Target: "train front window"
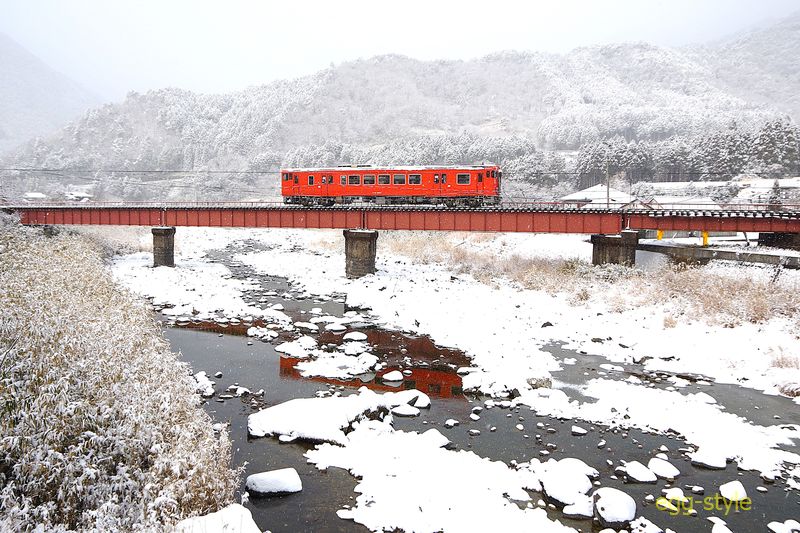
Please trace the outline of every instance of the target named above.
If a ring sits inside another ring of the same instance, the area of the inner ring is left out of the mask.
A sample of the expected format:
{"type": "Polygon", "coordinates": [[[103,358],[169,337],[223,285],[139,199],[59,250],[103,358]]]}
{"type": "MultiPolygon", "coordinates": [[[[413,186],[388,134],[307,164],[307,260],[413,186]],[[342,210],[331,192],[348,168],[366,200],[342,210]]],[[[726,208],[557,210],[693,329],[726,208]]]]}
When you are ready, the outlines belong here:
{"type": "Polygon", "coordinates": [[[283,179],[284,181],[288,181],[289,179],[289,174],[287,173],[283,173],[283,179]]]}
{"type": "Polygon", "coordinates": [[[403,174],[394,174],[393,177],[393,183],[396,185],[404,185],[406,182],[406,176],[403,174]]]}
{"type": "Polygon", "coordinates": [[[470,182],[470,175],[468,174],[457,174],[457,184],[462,185],[468,185],[470,182]]]}
{"type": "Polygon", "coordinates": [[[363,184],[366,185],[374,185],[375,183],[375,175],[364,175],[363,180],[363,184]]]}
{"type": "Polygon", "coordinates": [[[359,185],[361,181],[361,177],[358,175],[350,175],[348,178],[348,184],[351,185],[359,185]]]}
{"type": "Polygon", "coordinates": [[[386,185],[390,184],[390,175],[386,174],[384,175],[378,175],[378,184],[382,185],[386,185]]]}
{"type": "Polygon", "coordinates": [[[308,178],[308,185],[314,185],[314,177],[313,175],[309,175],[308,178]]]}
{"type": "Polygon", "coordinates": [[[410,174],[408,177],[408,183],[411,185],[420,185],[421,183],[421,175],[419,174],[410,174]]]}

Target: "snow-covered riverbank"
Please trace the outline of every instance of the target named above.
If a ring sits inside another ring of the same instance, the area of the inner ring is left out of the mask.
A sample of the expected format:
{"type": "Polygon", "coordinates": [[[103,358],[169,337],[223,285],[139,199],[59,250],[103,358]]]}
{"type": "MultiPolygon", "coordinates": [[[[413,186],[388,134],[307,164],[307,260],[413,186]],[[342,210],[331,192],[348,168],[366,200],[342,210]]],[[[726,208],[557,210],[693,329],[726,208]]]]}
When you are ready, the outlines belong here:
{"type": "Polygon", "coordinates": [[[141,302],[115,284],[102,260],[100,247],[90,240],[65,233],[46,237],[40,229],[18,227],[13,220],[1,217],[0,224],[0,394],[4,411],[0,421],[0,529],[7,531],[57,530],[113,531],[168,530],[181,518],[215,511],[231,502],[239,473],[229,468],[230,442],[224,429],[215,433],[208,416],[202,411],[188,368],[171,352],[149,310],[141,302]]]}
{"type": "MultiPolygon", "coordinates": [[[[592,268],[583,264],[591,250],[580,236],[445,236],[392,236],[378,251],[378,274],[355,280],[345,280],[341,232],[307,231],[181,230],[178,239],[192,257],[179,257],[177,269],[148,269],[145,256],[120,258],[113,267],[118,279],[140,293],[171,301],[181,312],[258,316],[258,307],[241,296],[247,286],[229,278],[229,272],[202,259],[202,251],[221,248],[234,241],[244,243],[233,258],[264,275],[286,276],[297,290],[316,295],[344,294],[349,305],[369,309],[373,321],[384,327],[430,335],[437,344],[459,348],[470,356],[474,368],[464,376],[464,385],[502,399],[516,396],[509,405],[527,405],[540,414],[583,420],[609,427],[634,428],[683,436],[689,445],[683,456],[711,466],[734,461],[742,468],[756,470],[769,479],[783,474],[796,489],[800,456],[793,452],[799,428],[791,424],[759,425],[727,411],[718,397],[695,393],[687,380],[675,376],[666,388],[631,377],[624,383],[611,378],[617,367],[610,365],[596,378],[577,386],[584,400],[570,399],[557,382],[547,389],[553,373],[569,361],[560,361],[546,349],[553,342],[617,362],[688,375],[700,374],[711,381],[737,383],[773,394],[798,382],[798,344],[794,329],[797,319],[784,298],[798,286],[797,274],[783,271],[773,282],[774,272],[762,268],[716,265],[686,271],[639,274],[625,269],[592,268]],[[747,293],[723,293],[743,282],[747,293]],[[143,270],[152,273],[159,282],[149,284],[143,270]],[[162,288],[181,284],[181,291],[164,292],[162,288]],[[755,311],[767,305],[763,320],[755,311]],[[743,296],[758,303],[735,301],[743,296]],[[696,287],[699,279],[708,286],[696,287]]],[[[321,358],[310,344],[294,355],[321,358]]],[[[340,464],[354,472],[361,470],[342,454],[340,464]]],[[[310,325],[325,325],[323,317],[311,318],[310,325]]]]}

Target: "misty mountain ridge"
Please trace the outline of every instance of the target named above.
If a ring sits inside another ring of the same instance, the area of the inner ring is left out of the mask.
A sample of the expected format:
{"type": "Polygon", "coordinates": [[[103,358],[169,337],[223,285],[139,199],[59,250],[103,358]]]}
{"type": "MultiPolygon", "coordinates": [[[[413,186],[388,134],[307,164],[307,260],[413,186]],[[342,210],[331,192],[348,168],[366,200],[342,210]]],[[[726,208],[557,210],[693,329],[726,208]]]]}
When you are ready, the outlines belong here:
{"type": "Polygon", "coordinates": [[[123,102],[94,109],[53,136],[31,142],[9,159],[21,166],[58,168],[183,169],[274,169],[287,162],[310,165],[349,162],[392,162],[424,153],[430,158],[419,163],[444,163],[473,151],[448,150],[441,142],[438,151],[408,151],[409,140],[422,139],[424,144],[437,144],[429,139],[462,136],[461,146],[485,146],[487,153],[505,154],[503,145],[518,158],[523,146],[532,153],[541,150],[571,151],[589,143],[608,138],[656,142],[676,137],[689,138],[733,128],[749,132],[778,117],[798,117],[800,14],[776,24],[705,47],[672,49],[639,42],[578,48],[564,55],[507,51],[472,60],[422,61],[394,54],[352,61],[297,79],[279,81],[227,94],[200,94],[176,88],[129,94],[123,102]],[[382,159],[361,161],[339,159],[352,156],[382,159]],[[766,58],[762,55],[780,51],[781,57],[766,58]]]}
{"type": "Polygon", "coordinates": [[[65,76],[52,69],[7,36],[0,33],[0,154],[36,136],[49,135],[99,102],[97,97],[65,76]]]}

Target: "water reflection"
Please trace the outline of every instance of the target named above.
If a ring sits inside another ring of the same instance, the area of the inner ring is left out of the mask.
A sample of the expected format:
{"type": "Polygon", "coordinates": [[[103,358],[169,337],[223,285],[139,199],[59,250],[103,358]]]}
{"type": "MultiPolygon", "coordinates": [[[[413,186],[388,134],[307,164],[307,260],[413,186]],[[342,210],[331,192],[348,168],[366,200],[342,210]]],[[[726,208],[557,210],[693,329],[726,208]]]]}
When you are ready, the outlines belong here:
{"type": "MultiPolygon", "coordinates": [[[[370,351],[379,357],[385,365],[380,371],[359,376],[349,379],[328,378],[323,376],[305,377],[294,366],[307,359],[279,356],[279,375],[281,379],[292,379],[352,387],[365,386],[373,390],[382,392],[416,388],[434,398],[450,398],[464,400],[461,377],[456,373],[456,369],[463,366],[469,366],[470,362],[466,355],[457,350],[439,347],[427,336],[414,336],[397,332],[369,327],[359,330],[367,336],[366,342],[371,346],[370,351]],[[405,371],[403,382],[385,382],[379,378],[393,370],[405,371]]],[[[250,327],[263,327],[267,324],[261,320],[224,322],[192,320],[180,316],[177,320],[168,322],[171,327],[245,337],[250,327]]],[[[323,331],[317,335],[318,345],[340,345],[343,341],[343,332],[323,331]]],[[[277,329],[278,342],[294,339],[296,332],[287,332],[277,329]]]]}
{"type": "Polygon", "coordinates": [[[358,387],[365,386],[370,389],[381,392],[394,391],[405,389],[417,389],[435,398],[452,398],[465,400],[463,394],[461,378],[452,370],[447,371],[427,368],[413,368],[410,375],[405,375],[403,382],[383,382],[379,378],[390,371],[401,369],[397,367],[390,367],[382,369],[375,380],[375,374],[370,374],[348,380],[329,378],[323,376],[305,377],[295,368],[296,364],[305,360],[300,358],[280,357],[280,376],[284,378],[310,381],[349,387],[358,387]]]}

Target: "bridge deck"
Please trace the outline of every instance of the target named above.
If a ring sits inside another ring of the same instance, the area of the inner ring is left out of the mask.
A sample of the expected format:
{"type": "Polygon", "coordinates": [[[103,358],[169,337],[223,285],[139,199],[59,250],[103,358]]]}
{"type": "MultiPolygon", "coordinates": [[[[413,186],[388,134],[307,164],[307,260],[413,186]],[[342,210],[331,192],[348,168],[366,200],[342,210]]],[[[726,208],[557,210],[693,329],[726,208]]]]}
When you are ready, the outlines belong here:
{"type": "Polygon", "coordinates": [[[526,204],[471,208],[451,208],[436,206],[396,206],[350,205],[327,207],[292,206],[270,203],[115,203],[93,204],[35,204],[3,206],[2,210],[19,213],[23,225],[108,225],[229,227],[258,228],[308,228],[398,230],[417,230],[616,234],[623,229],[652,229],[694,231],[769,232],[800,233],[800,210],[776,211],[761,209],[697,210],[628,210],[575,208],[556,203],[526,204]]]}

